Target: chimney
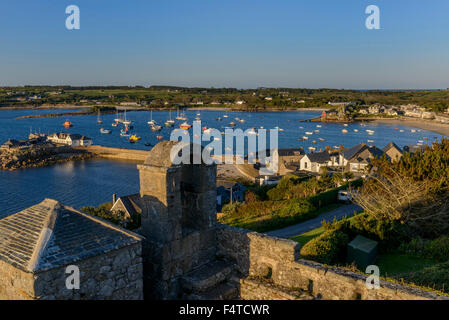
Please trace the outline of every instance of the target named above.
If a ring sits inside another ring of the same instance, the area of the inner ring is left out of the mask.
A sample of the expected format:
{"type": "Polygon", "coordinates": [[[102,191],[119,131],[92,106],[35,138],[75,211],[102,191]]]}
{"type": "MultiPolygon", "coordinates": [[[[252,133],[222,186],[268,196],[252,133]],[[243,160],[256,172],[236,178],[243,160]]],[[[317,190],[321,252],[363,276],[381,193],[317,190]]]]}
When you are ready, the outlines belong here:
{"type": "Polygon", "coordinates": [[[113,193],[112,198],[113,206],[116,202],[116,195],[117,194],[113,193]]]}

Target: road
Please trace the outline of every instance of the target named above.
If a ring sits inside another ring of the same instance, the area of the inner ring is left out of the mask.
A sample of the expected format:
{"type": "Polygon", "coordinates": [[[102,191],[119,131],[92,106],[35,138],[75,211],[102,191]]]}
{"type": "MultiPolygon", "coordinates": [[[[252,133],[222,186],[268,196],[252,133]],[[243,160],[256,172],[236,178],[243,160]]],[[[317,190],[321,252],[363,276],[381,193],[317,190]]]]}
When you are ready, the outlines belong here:
{"type": "Polygon", "coordinates": [[[271,231],[266,233],[267,235],[282,238],[290,238],[301,234],[320,227],[323,220],[329,222],[334,220],[334,216],[338,220],[346,216],[352,215],[355,211],[359,212],[363,210],[357,204],[348,204],[350,205],[345,205],[329,212],[323,214],[317,217],[307,221],[291,226],[282,229],[271,231]]]}

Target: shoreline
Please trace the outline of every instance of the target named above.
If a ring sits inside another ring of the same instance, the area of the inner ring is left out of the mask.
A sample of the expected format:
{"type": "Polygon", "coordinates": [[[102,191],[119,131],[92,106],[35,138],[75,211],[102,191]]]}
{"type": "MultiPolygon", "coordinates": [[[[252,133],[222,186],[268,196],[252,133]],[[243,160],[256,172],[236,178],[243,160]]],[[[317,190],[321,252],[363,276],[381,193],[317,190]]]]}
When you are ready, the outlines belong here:
{"type": "Polygon", "coordinates": [[[433,132],[449,137],[449,124],[445,124],[436,122],[431,120],[404,119],[383,119],[381,120],[373,120],[372,122],[376,123],[393,124],[405,125],[419,129],[425,130],[433,132]]]}

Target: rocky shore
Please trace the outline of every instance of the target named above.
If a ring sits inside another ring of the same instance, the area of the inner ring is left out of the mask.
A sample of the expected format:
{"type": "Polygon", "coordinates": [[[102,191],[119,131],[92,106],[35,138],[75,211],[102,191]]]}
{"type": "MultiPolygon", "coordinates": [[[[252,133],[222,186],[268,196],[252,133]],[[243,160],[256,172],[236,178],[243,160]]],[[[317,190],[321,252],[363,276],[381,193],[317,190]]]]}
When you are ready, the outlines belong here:
{"type": "Polygon", "coordinates": [[[52,147],[45,146],[19,150],[0,150],[0,170],[14,170],[28,168],[48,166],[61,162],[90,159],[94,157],[94,155],[86,151],[65,146],[57,147],[56,146],[52,147]]]}

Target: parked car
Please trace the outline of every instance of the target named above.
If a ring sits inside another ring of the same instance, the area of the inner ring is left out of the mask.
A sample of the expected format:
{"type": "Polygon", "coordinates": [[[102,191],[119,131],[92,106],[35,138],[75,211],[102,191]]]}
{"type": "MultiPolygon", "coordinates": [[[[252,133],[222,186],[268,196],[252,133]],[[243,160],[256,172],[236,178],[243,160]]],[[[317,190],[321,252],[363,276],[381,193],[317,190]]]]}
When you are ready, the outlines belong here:
{"type": "Polygon", "coordinates": [[[338,193],[338,201],[339,201],[343,202],[348,203],[352,202],[352,196],[350,192],[346,190],[340,190],[338,193]]]}

